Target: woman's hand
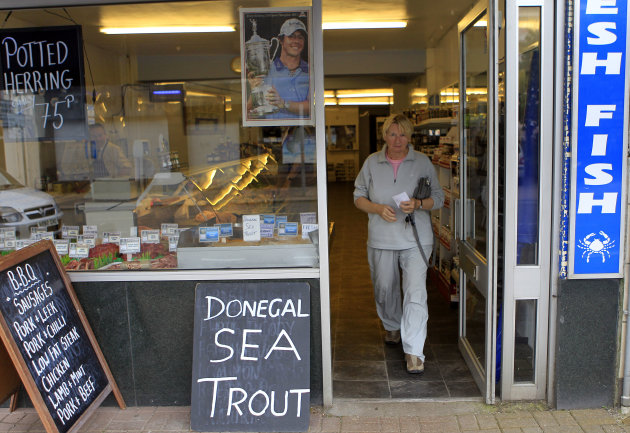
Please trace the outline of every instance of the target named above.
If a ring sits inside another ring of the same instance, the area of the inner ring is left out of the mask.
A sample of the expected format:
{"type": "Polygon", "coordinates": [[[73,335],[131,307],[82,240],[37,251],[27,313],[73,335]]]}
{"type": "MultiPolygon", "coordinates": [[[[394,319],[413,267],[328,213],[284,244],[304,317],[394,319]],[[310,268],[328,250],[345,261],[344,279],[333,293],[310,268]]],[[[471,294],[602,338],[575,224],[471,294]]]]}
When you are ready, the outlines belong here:
{"type": "Polygon", "coordinates": [[[379,214],[385,221],[390,222],[395,222],[396,220],[396,214],[395,210],[391,207],[383,204],[384,205],[380,205],[381,207],[379,214]]]}
{"type": "Polygon", "coordinates": [[[400,205],[400,209],[405,213],[410,214],[414,212],[420,205],[420,201],[413,198],[409,199],[411,200],[401,202],[400,205]]]}

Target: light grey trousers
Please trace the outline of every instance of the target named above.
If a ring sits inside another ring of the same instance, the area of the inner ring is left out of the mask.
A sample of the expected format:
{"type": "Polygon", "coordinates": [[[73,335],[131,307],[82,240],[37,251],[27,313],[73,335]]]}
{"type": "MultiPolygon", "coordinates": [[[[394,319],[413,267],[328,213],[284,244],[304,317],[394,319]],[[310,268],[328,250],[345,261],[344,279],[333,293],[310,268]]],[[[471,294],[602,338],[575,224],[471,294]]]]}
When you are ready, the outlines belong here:
{"type": "MultiPolygon", "coordinates": [[[[417,247],[403,250],[387,250],[368,247],[368,259],[374,291],[377,313],[382,322],[385,329],[390,331],[400,329],[404,353],[417,356],[424,362],[425,357],[423,351],[427,333],[428,310],[426,285],[427,267],[417,247]],[[401,299],[401,286],[402,288],[402,302],[401,299]]],[[[431,253],[431,245],[422,245],[423,249],[427,258],[431,253]]]]}

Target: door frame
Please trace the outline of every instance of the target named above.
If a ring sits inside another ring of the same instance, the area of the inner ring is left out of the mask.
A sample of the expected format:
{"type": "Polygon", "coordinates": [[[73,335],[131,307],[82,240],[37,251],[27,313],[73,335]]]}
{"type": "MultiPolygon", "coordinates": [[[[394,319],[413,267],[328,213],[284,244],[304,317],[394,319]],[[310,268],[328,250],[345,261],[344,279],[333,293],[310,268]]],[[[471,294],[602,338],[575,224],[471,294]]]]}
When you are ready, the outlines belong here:
{"type": "MultiPolygon", "coordinates": [[[[495,171],[499,165],[497,148],[498,138],[498,11],[497,0],[480,0],[458,24],[458,33],[460,62],[459,99],[460,103],[459,116],[460,145],[465,144],[463,122],[465,114],[463,109],[465,94],[464,49],[463,35],[482,14],[487,13],[488,79],[488,105],[487,110],[488,134],[488,202],[489,206],[487,240],[487,270],[484,280],[485,287],[480,287],[486,294],[485,357],[485,365],[481,365],[465,335],[466,291],[460,289],[459,328],[458,346],[487,404],[495,404],[496,371],[497,287],[498,226],[496,222],[498,215],[498,178],[495,171]]],[[[464,232],[464,218],[460,215],[456,230],[461,236],[464,232]]],[[[460,188],[464,188],[461,182],[465,182],[465,164],[460,163],[460,188]]],[[[460,284],[465,284],[466,277],[464,272],[460,266],[460,284]]],[[[459,210],[460,214],[467,206],[462,201],[459,210]]],[[[460,161],[464,162],[463,153],[460,148],[460,161]]]]}
{"type": "Polygon", "coordinates": [[[503,400],[544,399],[546,394],[549,326],[549,285],[551,269],[552,233],[552,207],[544,204],[552,202],[553,188],[553,115],[554,82],[553,78],[554,58],[554,6],[552,0],[517,0],[512,2],[506,2],[506,56],[505,149],[506,185],[504,249],[504,284],[503,307],[501,395],[503,400]],[[518,171],[518,141],[519,79],[519,11],[521,7],[540,7],[540,21],[539,68],[540,78],[539,157],[538,265],[517,265],[516,245],[517,241],[517,215],[518,171]],[[533,382],[514,382],[514,370],[516,327],[516,302],[521,300],[535,300],[537,304],[535,326],[535,352],[534,359],[535,373],[533,382]]]}

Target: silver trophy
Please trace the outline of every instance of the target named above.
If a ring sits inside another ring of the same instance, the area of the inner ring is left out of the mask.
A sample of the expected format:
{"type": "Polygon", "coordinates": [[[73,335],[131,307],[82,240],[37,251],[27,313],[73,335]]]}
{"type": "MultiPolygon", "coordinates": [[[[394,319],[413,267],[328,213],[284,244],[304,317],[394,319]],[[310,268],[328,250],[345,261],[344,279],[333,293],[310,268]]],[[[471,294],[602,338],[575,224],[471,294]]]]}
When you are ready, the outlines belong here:
{"type": "Polygon", "coordinates": [[[274,41],[276,42],[276,48],[274,51],[274,56],[279,46],[279,42],[277,38],[272,38],[271,42],[261,37],[257,33],[257,25],[256,21],[251,19],[253,35],[245,44],[246,52],[246,60],[248,79],[252,73],[255,78],[256,85],[252,85],[250,90],[252,103],[250,113],[253,116],[263,116],[278,110],[276,107],[268,103],[266,96],[271,86],[264,83],[265,77],[269,74],[271,60],[270,49],[274,41]]]}

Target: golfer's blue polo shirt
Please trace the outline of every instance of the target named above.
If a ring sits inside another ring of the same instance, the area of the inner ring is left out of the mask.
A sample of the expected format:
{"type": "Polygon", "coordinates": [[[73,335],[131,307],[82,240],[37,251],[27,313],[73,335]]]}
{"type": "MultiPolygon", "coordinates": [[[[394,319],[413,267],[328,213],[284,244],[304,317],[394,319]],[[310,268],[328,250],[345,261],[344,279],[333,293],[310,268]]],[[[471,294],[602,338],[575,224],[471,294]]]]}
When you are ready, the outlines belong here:
{"type": "MultiPolygon", "coordinates": [[[[292,77],[288,68],[280,61],[279,56],[271,63],[270,71],[265,80],[265,83],[274,86],[282,99],[287,101],[296,102],[307,100],[309,97],[309,73],[308,64],[302,59],[292,77]]],[[[308,117],[308,115],[301,116],[295,113],[289,113],[286,109],[282,109],[277,112],[266,115],[265,118],[285,118],[308,117]]]]}

